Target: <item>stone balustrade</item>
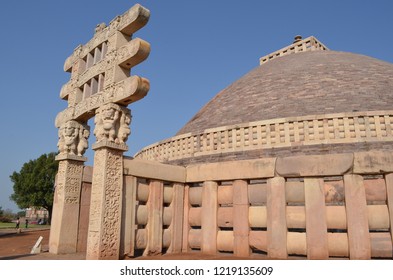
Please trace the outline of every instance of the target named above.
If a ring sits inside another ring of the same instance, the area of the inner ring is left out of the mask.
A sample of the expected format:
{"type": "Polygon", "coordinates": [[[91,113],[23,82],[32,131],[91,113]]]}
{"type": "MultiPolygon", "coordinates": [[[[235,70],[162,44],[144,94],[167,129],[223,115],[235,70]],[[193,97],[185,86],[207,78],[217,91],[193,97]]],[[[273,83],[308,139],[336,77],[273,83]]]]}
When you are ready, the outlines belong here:
{"type": "Polygon", "coordinates": [[[124,159],[125,184],[123,210],[123,233],[124,255],[144,254],[151,255],[172,252],[186,252],[199,251],[208,254],[230,253],[240,257],[260,255],[274,259],[285,259],[299,256],[311,259],[346,258],[355,259],[392,258],[393,190],[393,156],[391,152],[372,151],[356,153],[286,157],[202,164],[183,167],[136,159],[124,159]]]}
{"type": "Polygon", "coordinates": [[[188,133],[164,140],[146,147],[136,154],[135,158],[164,162],[200,156],[266,149],[329,144],[347,144],[384,141],[393,141],[393,111],[373,111],[371,112],[358,112],[322,115],[317,115],[259,121],[230,126],[208,129],[200,133],[194,134],[188,133]]]}
{"type": "Polygon", "coordinates": [[[300,39],[292,44],[279,50],[269,54],[260,58],[260,65],[261,65],[273,59],[284,56],[289,54],[308,51],[325,50],[329,50],[325,45],[318,41],[315,37],[311,36],[305,39],[300,39]]]}

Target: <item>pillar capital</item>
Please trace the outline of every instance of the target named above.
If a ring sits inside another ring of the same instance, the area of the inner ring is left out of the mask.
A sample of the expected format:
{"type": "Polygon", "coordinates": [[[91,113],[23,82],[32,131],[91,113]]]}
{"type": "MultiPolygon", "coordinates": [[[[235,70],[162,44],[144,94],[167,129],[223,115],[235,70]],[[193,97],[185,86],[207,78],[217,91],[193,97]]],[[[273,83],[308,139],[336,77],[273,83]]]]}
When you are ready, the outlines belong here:
{"type": "Polygon", "coordinates": [[[128,108],[113,103],[109,103],[99,107],[96,111],[95,120],[95,126],[94,133],[96,137],[97,141],[93,146],[94,150],[104,147],[125,151],[129,150],[126,144],[125,144],[131,131],[129,126],[131,122],[131,112],[128,108]]]}
{"type": "Polygon", "coordinates": [[[88,138],[90,134],[90,127],[86,123],[82,123],[75,120],[70,120],[63,123],[59,128],[58,136],[59,138],[57,146],[59,150],[59,155],[55,158],[58,160],[70,159],[80,161],[86,161],[86,158],[82,157],[88,147],[88,138]]]}

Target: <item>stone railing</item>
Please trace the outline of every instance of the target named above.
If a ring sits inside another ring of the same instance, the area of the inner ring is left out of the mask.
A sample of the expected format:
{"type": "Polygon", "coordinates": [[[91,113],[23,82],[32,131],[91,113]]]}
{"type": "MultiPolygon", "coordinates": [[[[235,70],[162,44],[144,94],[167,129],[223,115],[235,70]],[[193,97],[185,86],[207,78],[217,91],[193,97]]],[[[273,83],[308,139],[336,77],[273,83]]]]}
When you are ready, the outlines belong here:
{"type": "Polygon", "coordinates": [[[343,144],[364,142],[393,141],[393,111],[375,111],[371,112],[358,112],[307,116],[288,118],[267,120],[209,129],[197,134],[184,134],[147,146],[134,156],[138,158],[161,162],[220,153],[225,153],[241,151],[310,145],[333,144],[343,144]]]}
{"type": "Polygon", "coordinates": [[[261,65],[269,61],[278,57],[281,57],[289,54],[308,51],[323,50],[329,50],[325,45],[318,41],[315,37],[311,36],[305,39],[301,40],[300,40],[288,46],[270,54],[262,57],[260,59],[260,65],[261,65]]]}
{"type": "Polygon", "coordinates": [[[392,258],[393,188],[393,152],[370,151],[354,153],[270,158],[202,164],[183,167],[136,159],[124,159],[123,221],[124,255],[174,253],[199,251],[204,254],[228,253],[241,257],[258,257],[275,259],[302,258],[317,259],[340,258],[349,259],[392,258]]]}

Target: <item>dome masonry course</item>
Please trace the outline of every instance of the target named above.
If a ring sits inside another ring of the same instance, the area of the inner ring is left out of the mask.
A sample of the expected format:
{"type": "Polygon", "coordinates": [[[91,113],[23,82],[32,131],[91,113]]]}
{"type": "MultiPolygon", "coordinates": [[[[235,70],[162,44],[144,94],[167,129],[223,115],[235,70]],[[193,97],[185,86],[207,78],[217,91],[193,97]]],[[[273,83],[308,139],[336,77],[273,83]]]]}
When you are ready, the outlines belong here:
{"type": "Polygon", "coordinates": [[[386,128],[385,122],[391,123],[386,118],[391,114],[393,93],[393,64],[363,55],[329,50],[313,36],[304,39],[297,35],[293,44],[260,59],[260,65],[220,92],[210,101],[183,127],[179,130],[175,137],[152,145],[142,150],[137,156],[148,159],[170,162],[174,160],[183,165],[197,161],[196,157],[210,155],[208,160],[218,161],[236,158],[236,159],[296,153],[319,153],[361,150],[383,147],[381,136],[386,136],[383,141],[391,141],[390,127],[386,128]],[[232,142],[236,138],[242,138],[243,143],[238,143],[232,148],[227,142],[232,142]],[[379,135],[374,127],[379,125],[388,130],[379,135]],[[273,139],[260,140],[273,135],[273,139]],[[234,127],[239,130],[232,135],[234,127]],[[188,140],[191,136],[198,139],[188,140]],[[300,135],[295,133],[300,129],[300,135]]]}

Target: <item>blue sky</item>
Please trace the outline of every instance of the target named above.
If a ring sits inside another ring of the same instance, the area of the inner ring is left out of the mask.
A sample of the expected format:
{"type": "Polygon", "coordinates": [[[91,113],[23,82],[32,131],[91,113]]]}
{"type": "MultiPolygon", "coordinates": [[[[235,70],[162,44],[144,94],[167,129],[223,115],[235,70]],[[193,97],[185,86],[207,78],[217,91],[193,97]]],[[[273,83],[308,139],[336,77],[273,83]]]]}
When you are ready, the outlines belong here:
{"type": "MultiPolygon", "coordinates": [[[[344,51],[363,54],[393,63],[393,1],[387,0],[361,1],[356,0],[304,1],[274,1],[252,0],[233,1],[203,0],[194,1],[168,0],[164,1],[80,0],[57,1],[49,0],[3,1],[0,10],[0,95],[0,120],[3,131],[0,138],[1,155],[0,162],[0,205],[5,209],[17,210],[17,206],[8,200],[13,190],[8,176],[14,171],[19,171],[25,162],[57,149],[57,130],[54,126],[54,120],[58,112],[64,110],[68,104],[58,97],[62,86],[71,76],[63,71],[63,63],[77,45],[86,43],[93,35],[96,23],[106,22],[123,13],[137,2],[151,10],[151,17],[147,26],[134,35],[151,43],[151,54],[147,60],[133,69],[132,73],[150,79],[151,87],[148,96],[136,103],[129,106],[133,113],[132,133],[128,141],[129,151],[126,155],[132,155],[145,146],[172,136],[207,102],[217,93],[258,65],[258,58],[292,43],[294,35],[300,34],[304,37],[314,35],[332,50],[344,51]]],[[[87,156],[91,165],[93,154],[89,150],[87,156]]],[[[90,145],[96,141],[92,134],[89,140],[90,145]]]]}

